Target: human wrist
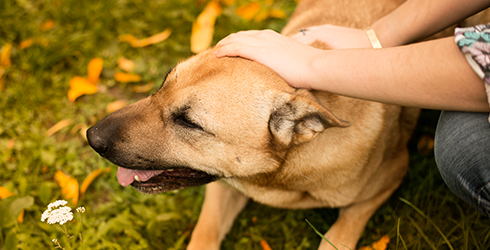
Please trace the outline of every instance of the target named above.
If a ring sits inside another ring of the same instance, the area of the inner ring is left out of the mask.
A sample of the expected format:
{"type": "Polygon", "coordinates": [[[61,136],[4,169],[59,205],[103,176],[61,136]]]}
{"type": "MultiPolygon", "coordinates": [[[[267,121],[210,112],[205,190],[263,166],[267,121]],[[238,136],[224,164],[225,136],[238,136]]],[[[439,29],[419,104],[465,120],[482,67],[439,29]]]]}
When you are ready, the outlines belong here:
{"type": "Polygon", "coordinates": [[[386,48],[390,47],[394,47],[407,44],[411,42],[410,39],[410,29],[403,28],[403,24],[398,21],[398,15],[395,11],[383,17],[371,25],[370,29],[377,33],[376,34],[381,44],[386,48]]]}
{"type": "Polygon", "coordinates": [[[372,48],[377,49],[383,48],[382,47],[382,45],[376,34],[376,32],[372,29],[368,28],[365,32],[371,44],[372,48]]]}

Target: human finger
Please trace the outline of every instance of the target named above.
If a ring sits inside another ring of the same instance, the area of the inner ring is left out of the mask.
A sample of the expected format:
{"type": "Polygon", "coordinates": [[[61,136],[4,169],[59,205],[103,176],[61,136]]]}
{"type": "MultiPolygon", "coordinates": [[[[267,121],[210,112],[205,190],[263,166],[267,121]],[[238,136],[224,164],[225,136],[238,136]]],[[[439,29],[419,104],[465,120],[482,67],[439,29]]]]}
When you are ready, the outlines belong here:
{"type": "Polygon", "coordinates": [[[255,60],[253,52],[254,52],[252,46],[242,43],[230,43],[218,46],[215,52],[214,53],[218,59],[219,58],[230,56],[230,57],[237,56],[253,60],[255,60]]]}
{"type": "Polygon", "coordinates": [[[218,46],[219,46],[235,42],[239,41],[250,40],[250,38],[251,38],[263,31],[253,30],[248,30],[246,31],[240,31],[236,33],[233,33],[227,36],[221,40],[215,45],[218,46]]]}

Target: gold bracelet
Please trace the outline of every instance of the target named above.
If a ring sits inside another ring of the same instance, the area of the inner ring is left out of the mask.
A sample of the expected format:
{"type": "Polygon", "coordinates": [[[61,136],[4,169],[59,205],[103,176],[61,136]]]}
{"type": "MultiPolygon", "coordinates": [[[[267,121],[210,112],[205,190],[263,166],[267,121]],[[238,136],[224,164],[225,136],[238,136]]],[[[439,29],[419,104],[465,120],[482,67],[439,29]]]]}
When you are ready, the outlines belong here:
{"type": "Polygon", "coordinates": [[[373,29],[368,29],[367,31],[366,29],[366,34],[369,39],[371,44],[373,48],[378,49],[378,48],[382,48],[382,46],[376,34],[373,29]]]}

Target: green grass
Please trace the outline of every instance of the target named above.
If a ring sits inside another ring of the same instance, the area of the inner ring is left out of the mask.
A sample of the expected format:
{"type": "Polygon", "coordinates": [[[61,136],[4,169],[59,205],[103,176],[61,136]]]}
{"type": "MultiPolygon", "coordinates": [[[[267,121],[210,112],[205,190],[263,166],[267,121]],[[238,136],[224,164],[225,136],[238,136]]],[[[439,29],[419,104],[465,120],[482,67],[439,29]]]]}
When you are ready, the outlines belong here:
{"type": "MultiPolygon", "coordinates": [[[[48,249],[56,247],[51,240],[56,237],[63,247],[78,246],[80,242],[66,237],[57,227],[40,221],[41,215],[49,203],[61,198],[61,190],[53,176],[58,169],[76,178],[80,183],[95,169],[111,167],[111,172],[97,178],[77,205],[86,207],[83,223],[68,223],[67,227],[73,235],[82,232],[84,245],[78,249],[184,249],[200,211],[204,188],[200,187],[156,195],[143,195],[129,188],[122,188],[116,181],[116,167],[96,154],[74,128],[76,124],[92,125],[107,114],[105,108],[108,103],[121,98],[133,102],[155,91],[159,84],[149,93],[138,94],[131,91],[132,84],[113,81],[117,58],[123,56],[137,63],[136,72],[142,75],[145,83],[150,81],[161,82],[167,70],[180,61],[192,55],[189,44],[192,22],[203,9],[206,1],[177,1],[110,0],[100,1],[58,0],[50,1],[2,0],[0,4],[0,47],[7,43],[12,43],[11,65],[6,72],[6,85],[0,95],[0,185],[14,192],[14,196],[0,200],[0,249],[48,249]],[[92,57],[104,58],[104,66],[100,81],[105,90],[93,95],[80,97],[74,104],[67,100],[68,81],[75,75],[87,75],[87,65],[92,57]],[[143,48],[133,48],[117,41],[117,36],[126,33],[142,38],[162,31],[172,27],[172,35],[164,42],[143,48]],[[62,119],[72,119],[73,123],[52,136],[45,137],[46,130],[62,119]],[[37,36],[49,41],[47,45],[37,44],[25,49],[19,49],[20,42],[37,36]],[[51,30],[41,31],[39,27],[47,20],[54,20],[55,26],[51,30]],[[17,212],[26,207],[23,224],[16,222],[17,212]]],[[[448,190],[438,173],[432,154],[424,155],[418,153],[414,146],[422,134],[433,135],[438,112],[425,111],[411,145],[412,154],[410,171],[402,186],[384,206],[371,219],[360,241],[360,245],[368,245],[387,233],[391,239],[389,249],[490,249],[490,223],[448,190]]],[[[259,242],[264,239],[275,249],[315,249],[321,240],[305,220],[324,233],[336,218],[336,210],[323,209],[291,211],[271,208],[250,202],[237,219],[230,234],[225,239],[222,249],[261,249],[259,242]]],[[[279,31],[287,20],[270,18],[260,23],[248,22],[233,14],[235,8],[247,1],[238,1],[235,5],[224,7],[223,13],[216,21],[215,41],[237,30],[271,28],[279,31]]],[[[275,2],[273,6],[283,9],[289,16],[296,3],[284,0],[275,2]]]]}

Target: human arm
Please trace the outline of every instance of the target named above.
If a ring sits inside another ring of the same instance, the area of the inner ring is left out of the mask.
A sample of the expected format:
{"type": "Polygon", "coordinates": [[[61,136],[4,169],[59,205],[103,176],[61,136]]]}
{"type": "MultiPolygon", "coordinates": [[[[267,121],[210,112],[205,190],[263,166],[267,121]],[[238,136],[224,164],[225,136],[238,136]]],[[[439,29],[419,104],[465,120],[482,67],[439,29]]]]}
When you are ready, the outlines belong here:
{"type": "MultiPolygon", "coordinates": [[[[396,9],[372,24],[370,28],[375,31],[383,47],[392,47],[406,44],[420,40],[438,32],[490,6],[490,1],[482,0],[467,1],[457,0],[408,0],[402,4],[396,9]]],[[[370,48],[371,46],[364,30],[346,27],[336,26],[327,24],[318,26],[309,27],[305,33],[299,32],[291,37],[306,44],[310,44],[315,40],[323,41],[333,49],[356,48],[370,48]]]]}
{"type": "Polygon", "coordinates": [[[376,33],[379,39],[384,47],[389,47],[407,44],[425,38],[461,21],[470,16],[490,6],[490,1],[484,0],[474,0],[470,1],[454,0],[408,0],[401,5],[396,9],[384,17],[375,22],[371,27],[376,33]]]}
{"type": "Polygon", "coordinates": [[[282,36],[272,31],[249,31],[236,33],[224,39],[218,43],[219,48],[216,52],[217,57],[230,56],[239,56],[251,59],[266,65],[278,73],[293,87],[320,90],[357,98],[406,106],[434,109],[474,111],[489,111],[483,82],[472,69],[454,42],[454,37],[392,48],[378,49],[319,50],[303,44],[293,39],[282,36]]]}

